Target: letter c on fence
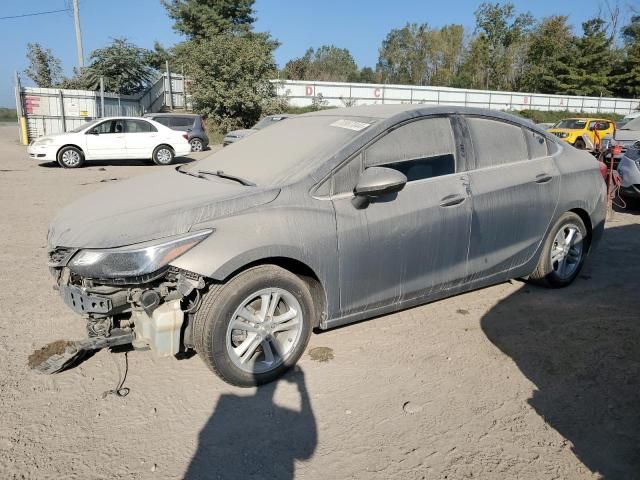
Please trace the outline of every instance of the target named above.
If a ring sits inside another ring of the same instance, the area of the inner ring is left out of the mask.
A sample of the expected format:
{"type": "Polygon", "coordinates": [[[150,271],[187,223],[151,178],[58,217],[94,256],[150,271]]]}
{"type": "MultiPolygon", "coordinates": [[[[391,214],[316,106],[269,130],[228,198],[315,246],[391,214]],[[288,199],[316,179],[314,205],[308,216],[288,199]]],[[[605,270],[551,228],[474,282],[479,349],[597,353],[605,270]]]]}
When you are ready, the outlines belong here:
{"type": "Polygon", "coordinates": [[[381,90],[380,88],[376,88],[375,90],[374,88],[374,97],[376,98],[380,98],[381,96],[381,90]]]}
{"type": "Polygon", "coordinates": [[[308,96],[313,96],[313,87],[311,86],[306,86],[305,89],[305,95],[308,96]]]}

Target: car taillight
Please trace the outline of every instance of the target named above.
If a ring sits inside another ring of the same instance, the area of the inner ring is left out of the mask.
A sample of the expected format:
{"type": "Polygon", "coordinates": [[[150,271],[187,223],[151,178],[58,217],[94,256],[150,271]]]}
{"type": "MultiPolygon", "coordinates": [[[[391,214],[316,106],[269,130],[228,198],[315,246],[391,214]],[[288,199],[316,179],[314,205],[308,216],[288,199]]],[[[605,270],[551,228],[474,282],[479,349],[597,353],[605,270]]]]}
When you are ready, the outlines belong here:
{"type": "Polygon", "coordinates": [[[182,137],[186,140],[188,140],[188,133],[184,133],[183,135],[182,133],[182,137]]]}
{"type": "Polygon", "coordinates": [[[201,127],[204,132],[206,132],[206,126],[204,120],[202,116],[200,116],[200,121],[201,127]]]}

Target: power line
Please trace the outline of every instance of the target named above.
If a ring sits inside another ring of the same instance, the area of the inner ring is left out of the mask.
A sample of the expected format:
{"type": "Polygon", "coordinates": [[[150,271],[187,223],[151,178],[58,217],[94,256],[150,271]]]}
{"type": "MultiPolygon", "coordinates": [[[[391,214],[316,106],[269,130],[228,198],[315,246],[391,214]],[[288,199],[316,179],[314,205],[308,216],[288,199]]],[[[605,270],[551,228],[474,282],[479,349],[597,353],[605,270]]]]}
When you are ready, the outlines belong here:
{"type": "Polygon", "coordinates": [[[64,9],[41,12],[23,14],[19,15],[9,16],[0,17],[0,20],[13,19],[26,17],[43,15],[63,12],[67,12],[70,10],[67,8],[64,9]]]}

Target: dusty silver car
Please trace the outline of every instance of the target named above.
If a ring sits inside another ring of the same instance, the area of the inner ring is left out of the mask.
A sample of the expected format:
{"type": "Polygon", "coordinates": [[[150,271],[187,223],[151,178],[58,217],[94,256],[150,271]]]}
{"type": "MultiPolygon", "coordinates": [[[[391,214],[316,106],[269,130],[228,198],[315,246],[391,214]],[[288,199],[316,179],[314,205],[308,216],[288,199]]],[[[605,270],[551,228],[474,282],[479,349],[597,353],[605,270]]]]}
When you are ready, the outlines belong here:
{"type": "Polygon", "coordinates": [[[589,250],[595,246],[604,229],[606,194],[596,159],[569,146],[530,123],[499,112],[460,108],[389,105],[328,110],[302,115],[262,131],[199,162],[127,180],[94,193],[65,208],[53,221],[48,232],[50,266],[62,297],[71,308],[85,317],[96,348],[132,341],[134,347],[169,356],[193,348],[222,379],[240,387],[272,381],[299,360],[314,329],[328,329],[520,277],[527,277],[552,287],[566,287],[577,277],[589,250]]]}

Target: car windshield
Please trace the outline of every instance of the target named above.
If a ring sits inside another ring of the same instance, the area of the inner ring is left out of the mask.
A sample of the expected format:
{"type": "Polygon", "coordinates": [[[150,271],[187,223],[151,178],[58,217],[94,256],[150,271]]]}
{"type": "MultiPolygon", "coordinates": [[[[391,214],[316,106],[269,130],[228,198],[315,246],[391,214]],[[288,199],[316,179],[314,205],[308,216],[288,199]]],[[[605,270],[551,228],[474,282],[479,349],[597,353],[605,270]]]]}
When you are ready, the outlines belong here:
{"type": "Polygon", "coordinates": [[[283,120],[288,117],[274,116],[269,116],[262,119],[252,127],[254,129],[259,130],[273,125],[283,120]]]}
{"type": "Polygon", "coordinates": [[[640,130],[640,117],[637,117],[637,118],[630,120],[621,127],[622,130],[640,130]]]}
{"type": "Polygon", "coordinates": [[[82,131],[87,128],[92,126],[99,122],[102,119],[98,119],[87,123],[85,123],[73,129],[68,131],[68,133],[78,133],[82,131]]]}
{"type": "Polygon", "coordinates": [[[356,117],[348,120],[360,122],[357,130],[339,126],[350,123],[344,120],[333,126],[342,118],[326,115],[290,118],[285,122],[278,122],[272,127],[260,131],[189,166],[187,171],[196,172],[200,170],[223,171],[227,174],[243,178],[260,186],[274,186],[286,181],[293,181],[302,178],[319,166],[322,162],[338,152],[342,147],[360,134],[370,123],[368,119],[356,117]]]}
{"type": "Polygon", "coordinates": [[[563,120],[556,124],[554,128],[561,129],[577,130],[581,130],[585,128],[586,124],[586,120],[578,119],[567,119],[563,120]]]}

